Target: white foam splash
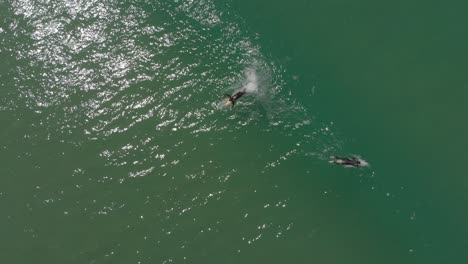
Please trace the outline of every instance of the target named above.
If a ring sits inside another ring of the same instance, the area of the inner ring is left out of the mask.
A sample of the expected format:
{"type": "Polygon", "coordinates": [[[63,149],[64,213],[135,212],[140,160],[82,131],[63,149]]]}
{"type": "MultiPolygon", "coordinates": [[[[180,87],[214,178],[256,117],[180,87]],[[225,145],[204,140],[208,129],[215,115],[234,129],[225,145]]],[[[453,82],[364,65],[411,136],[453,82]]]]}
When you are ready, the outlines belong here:
{"type": "Polygon", "coordinates": [[[246,76],[246,83],[244,86],[245,89],[247,93],[256,93],[258,90],[258,77],[256,71],[253,69],[248,69],[245,74],[246,76]]]}
{"type": "Polygon", "coordinates": [[[361,165],[361,167],[368,167],[369,165],[369,163],[362,159],[358,157],[358,159],[361,165]]]}

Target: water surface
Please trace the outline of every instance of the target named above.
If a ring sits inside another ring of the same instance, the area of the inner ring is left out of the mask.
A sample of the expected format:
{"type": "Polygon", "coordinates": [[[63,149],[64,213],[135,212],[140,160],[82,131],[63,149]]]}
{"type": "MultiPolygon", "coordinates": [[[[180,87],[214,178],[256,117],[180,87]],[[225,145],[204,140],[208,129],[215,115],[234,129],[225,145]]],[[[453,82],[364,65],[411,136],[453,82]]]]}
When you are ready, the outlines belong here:
{"type": "Polygon", "coordinates": [[[0,157],[2,161],[0,186],[2,262],[15,263],[282,263],[461,263],[466,257],[466,179],[463,167],[468,156],[464,155],[467,127],[464,116],[467,29],[464,3],[400,3],[296,1],[129,1],[16,1],[0,2],[0,121],[0,157]],[[346,169],[328,164],[329,155],[360,155],[372,165],[363,169],[346,169]],[[223,95],[247,86],[252,92],[231,109],[223,106],[223,95]]]}

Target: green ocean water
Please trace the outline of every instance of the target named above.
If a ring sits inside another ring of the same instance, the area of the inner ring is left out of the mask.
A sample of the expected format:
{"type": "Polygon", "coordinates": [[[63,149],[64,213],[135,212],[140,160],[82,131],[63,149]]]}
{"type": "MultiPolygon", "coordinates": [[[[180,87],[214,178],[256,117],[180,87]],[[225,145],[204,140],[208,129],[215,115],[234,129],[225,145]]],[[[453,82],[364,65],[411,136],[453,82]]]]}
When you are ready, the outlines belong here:
{"type": "Polygon", "coordinates": [[[358,1],[181,1],[126,1],[2,0],[0,8],[0,263],[421,263],[465,263],[467,259],[468,182],[465,171],[468,124],[466,116],[468,54],[467,3],[460,1],[439,2],[433,1],[392,2],[358,1]],[[358,155],[371,165],[363,169],[345,168],[327,163],[330,155],[358,155]],[[233,109],[224,106],[223,95],[246,86],[249,92],[233,109]]]}

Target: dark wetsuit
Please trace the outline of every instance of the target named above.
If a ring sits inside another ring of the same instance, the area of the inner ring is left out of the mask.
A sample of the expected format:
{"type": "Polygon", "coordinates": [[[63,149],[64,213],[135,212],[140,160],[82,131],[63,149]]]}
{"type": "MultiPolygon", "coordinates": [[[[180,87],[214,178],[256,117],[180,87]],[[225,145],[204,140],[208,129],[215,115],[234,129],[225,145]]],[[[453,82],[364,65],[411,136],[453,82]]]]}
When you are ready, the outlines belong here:
{"type": "Polygon", "coordinates": [[[246,93],[246,89],[243,89],[236,92],[236,93],[231,96],[231,95],[226,94],[226,96],[230,97],[229,98],[230,103],[231,102],[233,108],[237,100],[241,97],[246,93]]]}
{"type": "Polygon", "coordinates": [[[332,157],[333,160],[330,162],[341,165],[346,166],[360,167],[364,165],[360,163],[362,162],[361,161],[354,157],[350,158],[344,158],[336,157],[332,157]]]}

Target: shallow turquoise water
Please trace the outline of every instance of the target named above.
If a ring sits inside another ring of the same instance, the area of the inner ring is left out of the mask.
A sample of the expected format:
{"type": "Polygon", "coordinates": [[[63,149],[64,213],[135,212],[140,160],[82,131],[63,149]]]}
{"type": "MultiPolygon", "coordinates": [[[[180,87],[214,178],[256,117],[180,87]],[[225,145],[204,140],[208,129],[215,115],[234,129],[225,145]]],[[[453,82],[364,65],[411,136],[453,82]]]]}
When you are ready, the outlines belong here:
{"type": "Polygon", "coordinates": [[[302,263],[462,263],[466,257],[467,182],[463,166],[468,161],[464,151],[467,140],[465,72],[467,36],[465,3],[399,3],[300,1],[123,1],[0,1],[0,123],[0,187],[2,263],[283,263],[287,261],[302,263]],[[363,169],[347,169],[329,165],[328,156],[358,154],[372,165],[363,169]],[[247,86],[253,92],[241,99],[234,110],[224,107],[223,94],[247,86]]]}

